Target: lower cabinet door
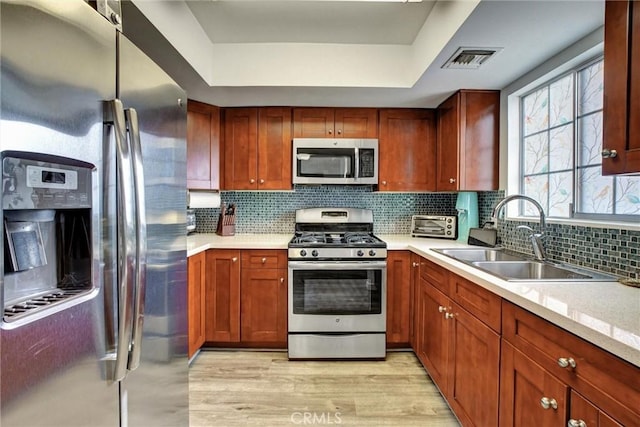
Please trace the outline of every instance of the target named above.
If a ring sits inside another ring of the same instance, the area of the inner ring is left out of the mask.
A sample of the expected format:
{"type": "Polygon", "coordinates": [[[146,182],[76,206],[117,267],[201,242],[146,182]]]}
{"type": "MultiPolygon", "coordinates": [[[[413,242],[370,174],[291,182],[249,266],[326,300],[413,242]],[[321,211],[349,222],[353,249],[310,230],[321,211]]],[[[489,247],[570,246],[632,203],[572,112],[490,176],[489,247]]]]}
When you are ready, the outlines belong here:
{"type": "Polygon", "coordinates": [[[435,383],[444,393],[447,389],[446,384],[448,376],[448,357],[451,323],[445,319],[445,309],[450,308],[450,300],[425,280],[421,278],[419,288],[418,327],[416,331],[418,335],[418,357],[435,383]]]}
{"type": "Polygon", "coordinates": [[[464,426],[496,426],[498,422],[499,384],[500,364],[500,336],[489,327],[456,304],[453,304],[447,322],[451,322],[452,328],[449,347],[449,380],[446,395],[451,406],[464,426]]]}
{"type": "Polygon", "coordinates": [[[240,342],[240,250],[207,250],[206,261],[206,292],[205,337],[207,342],[229,343],[240,342]]]}
{"type": "Polygon", "coordinates": [[[570,417],[567,426],[572,427],[622,427],[622,425],[614,420],[574,390],[571,390],[571,404],[570,417]]]}
{"type": "Polygon", "coordinates": [[[272,343],[279,347],[286,347],[287,339],[287,269],[243,269],[241,281],[241,341],[249,343],[272,343]]]}
{"type": "Polygon", "coordinates": [[[567,425],[568,414],[567,405],[569,388],[532,360],[503,340],[502,345],[501,383],[500,390],[500,411],[499,426],[504,427],[525,426],[548,427],[557,427],[567,425]]]}

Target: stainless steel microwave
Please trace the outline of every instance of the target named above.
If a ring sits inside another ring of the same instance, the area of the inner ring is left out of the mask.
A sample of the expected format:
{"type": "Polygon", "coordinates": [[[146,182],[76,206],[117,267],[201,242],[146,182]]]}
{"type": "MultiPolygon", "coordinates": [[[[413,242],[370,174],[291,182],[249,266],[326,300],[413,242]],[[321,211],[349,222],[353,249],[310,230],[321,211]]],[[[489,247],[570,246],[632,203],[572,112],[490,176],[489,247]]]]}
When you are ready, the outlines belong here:
{"type": "Polygon", "coordinates": [[[378,184],[378,139],[316,138],[294,138],[293,143],[293,184],[378,184]]]}

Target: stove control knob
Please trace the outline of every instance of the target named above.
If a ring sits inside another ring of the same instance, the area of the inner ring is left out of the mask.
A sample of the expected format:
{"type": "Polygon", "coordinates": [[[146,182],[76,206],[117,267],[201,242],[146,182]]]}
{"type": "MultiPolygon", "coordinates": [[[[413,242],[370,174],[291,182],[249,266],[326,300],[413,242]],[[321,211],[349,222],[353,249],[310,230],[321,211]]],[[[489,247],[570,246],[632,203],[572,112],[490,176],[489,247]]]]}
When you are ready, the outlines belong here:
{"type": "Polygon", "coordinates": [[[369,252],[369,256],[374,257],[376,254],[377,253],[373,250],[370,250],[369,252]]]}
{"type": "Polygon", "coordinates": [[[300,251],[300,256],[305,257],[307,255],[307,251],[303,249],[303,250],[300,251]]]}
{"type": "Polygon", "coordinates": [[[312,256],[316,257],[318,256],[318,252],[317,250],[313,250],[312,252],[312,256]]]}
{"type": "Polygon", "coordinates": [[[361,256],[360,257],[364,256],[364,252],[362,250],[358,250],[357,252],[357,256],[361,256]]]}

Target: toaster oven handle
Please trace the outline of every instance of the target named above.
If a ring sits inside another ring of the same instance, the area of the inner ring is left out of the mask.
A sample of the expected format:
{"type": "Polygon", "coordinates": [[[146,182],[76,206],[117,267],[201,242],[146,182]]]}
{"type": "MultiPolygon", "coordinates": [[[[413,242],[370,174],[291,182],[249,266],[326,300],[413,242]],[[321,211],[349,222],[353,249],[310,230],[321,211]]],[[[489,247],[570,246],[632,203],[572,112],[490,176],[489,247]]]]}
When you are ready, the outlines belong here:
{"type": "Polygon", "coordinates": [[[355,147],[354,152],[355,159],[355,163],[354,167],[355,169],[354,174],[354,178],[357,180],[359,177],[360,162],[359,149],[358,147],[355,147]]]}

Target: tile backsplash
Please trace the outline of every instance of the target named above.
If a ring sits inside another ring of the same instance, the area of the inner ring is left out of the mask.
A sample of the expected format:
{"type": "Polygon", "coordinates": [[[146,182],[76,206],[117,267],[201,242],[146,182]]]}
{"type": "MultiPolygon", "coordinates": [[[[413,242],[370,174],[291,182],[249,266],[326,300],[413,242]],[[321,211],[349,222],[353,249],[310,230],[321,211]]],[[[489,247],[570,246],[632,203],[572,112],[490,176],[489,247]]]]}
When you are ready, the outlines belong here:
{"type": "MultiPolygon", "coordinates": [[[[371,186],[296,186],[295,191],[289,192],[221,192],[222,203],[236,203],[236,233],[293,233],[295,221],[295,210],[314,207],[347,207],[372,209],[374,216],[374,232],[384,234],[406,234],[410,233],[411,215],[418,214],[454,215],[456,195],[451,193],[394,193],[372,192],[371,186]]],[[[220,209],[196,209],[197,232],[215,232],[220,209]]]]}
{"type": "MultiPolygon", "coordinates": [[[[285,192],[221,192],[222,203],[237,204],[236,233],[257,233],[261,234],[276,233],[293,233],[296,209],[315,207],[351,207],[372,209],[374,214],[374,232],[380,234],[409,234],[412,214],[455,215],[456,193],[395,193],[373,192],[371,186],[296,186],[295,191],[285,192]]],[[[554,260],[591,268],[626,277],[639,278],[639,255],[640,231],[625,230],[558,224],[548,224],[545,245],[548,257],[554,260]]],[[[498,243],[509,249],[532,255],[531,245],[525,232],[515,229],[519,225],[526,224],[537,230],[537,224],[500,220],[498,226],[498,243]]],[[[197,233],[215,233],[220,209],[196,209],[197,233]]],[[[478,192],[480,226],[490,218],[492,208],[504,195],[504,191],[478,192]]]]}

